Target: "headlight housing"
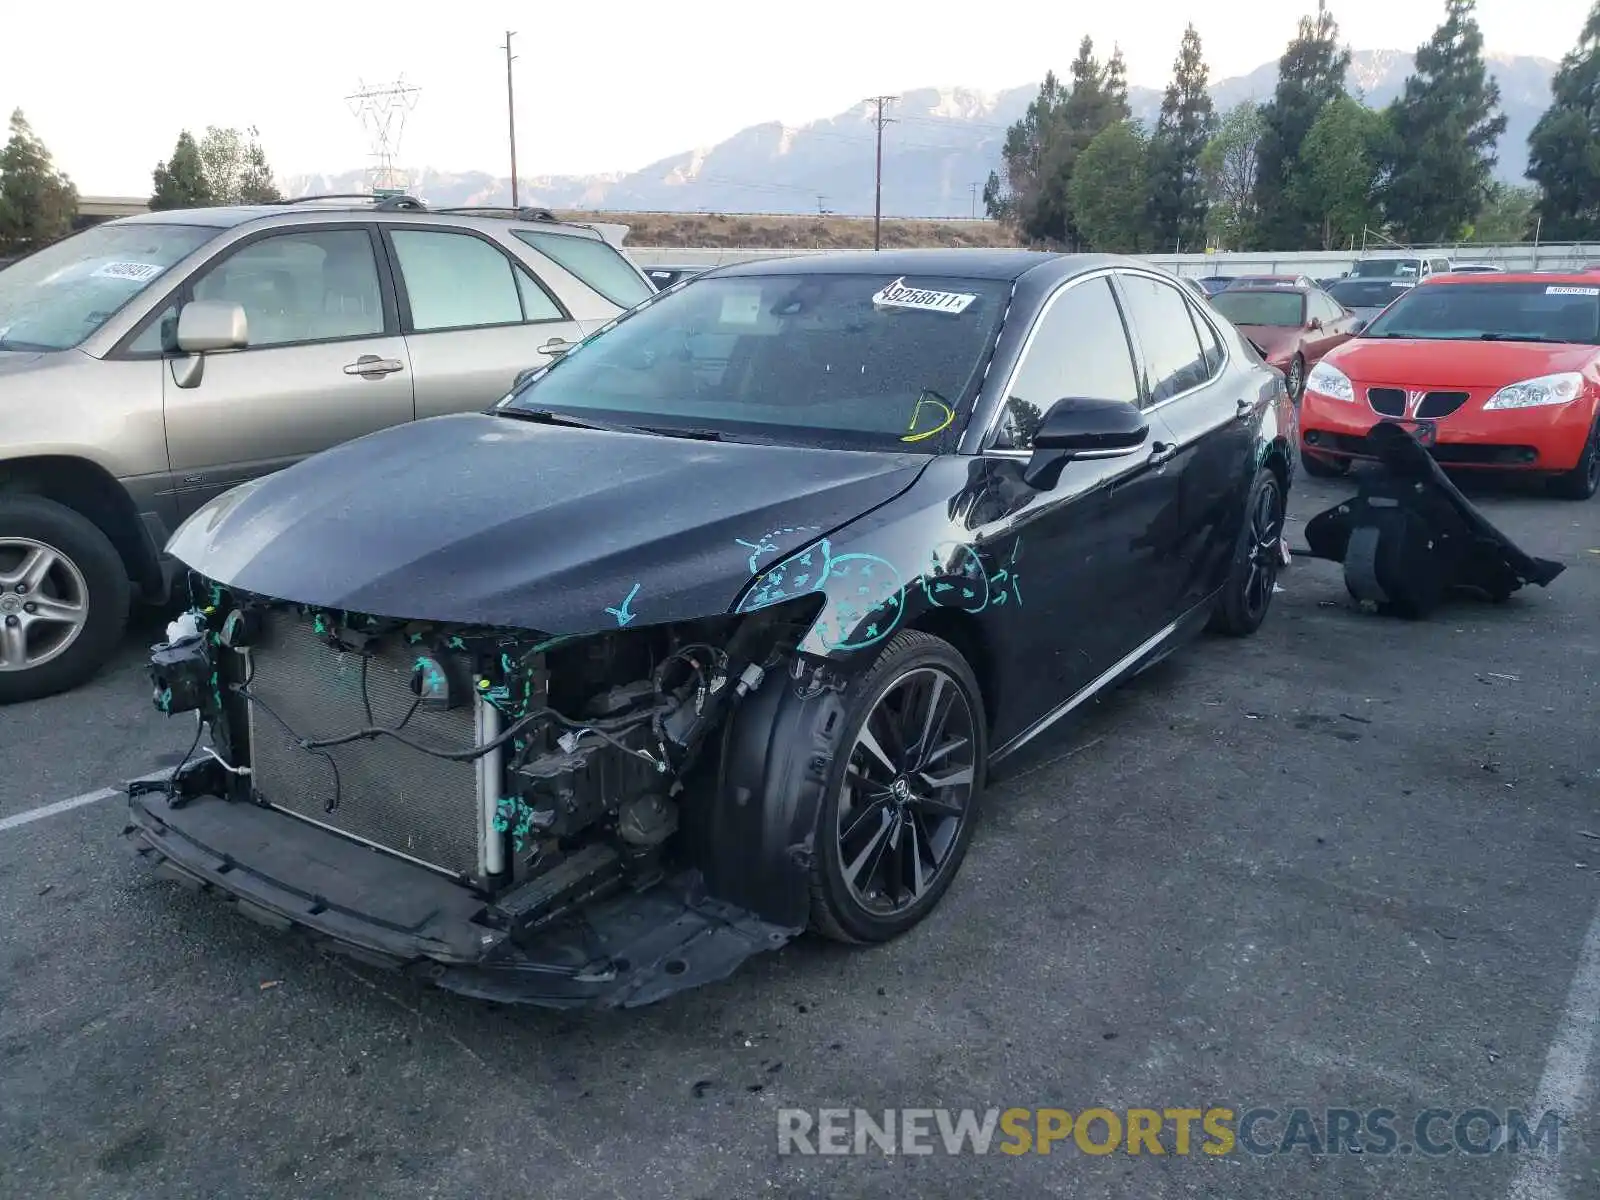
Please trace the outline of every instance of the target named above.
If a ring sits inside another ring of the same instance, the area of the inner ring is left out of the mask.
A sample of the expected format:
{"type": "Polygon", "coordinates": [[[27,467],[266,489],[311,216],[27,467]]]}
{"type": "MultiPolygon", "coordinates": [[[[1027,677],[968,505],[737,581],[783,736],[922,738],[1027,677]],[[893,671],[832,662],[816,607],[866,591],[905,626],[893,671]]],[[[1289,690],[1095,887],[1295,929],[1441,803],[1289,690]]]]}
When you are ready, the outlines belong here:
{"type": "Polygon", "coordinates": [[[1349,376],[1325,361],[1317,364],[1308,375],[1306,381],[1306,390],[1331,399],[1349,402],[1353,402],[1355,398],[1354,388],[1349,376]]]}
{"type": "Polygon", "coordinates": [[[1524,380],[1502,387],[1484,405],[1485,410],[1509,410],[1569,403],[1583,394],[1585,379],[1579,372],[1564,372],[1524,380]]]}

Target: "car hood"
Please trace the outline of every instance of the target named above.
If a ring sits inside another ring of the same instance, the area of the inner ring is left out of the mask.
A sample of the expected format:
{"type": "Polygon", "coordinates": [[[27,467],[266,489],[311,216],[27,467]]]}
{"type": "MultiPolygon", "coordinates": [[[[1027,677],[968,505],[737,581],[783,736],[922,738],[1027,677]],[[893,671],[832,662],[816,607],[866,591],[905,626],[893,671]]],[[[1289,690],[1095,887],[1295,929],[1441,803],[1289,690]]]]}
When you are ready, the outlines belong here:
{"type": "Polygon", "coordinates": [[[1257,344],[1270,357],[1284,353],[1294,348],[1301,341],[1301,330],[1295,327],[1267,326],[1242,324],[1235,326],[1243,335],[1257,344]]]}
{"type": "Polygon", "coordinates": [[[1325,360],[1358,382],[1403,385],[1478,388],[1500,387],[1521,380],[1557,372],[1582,370],[1600,354],[1596,346],[1501,342],[1391,339],[1358,337],[1337,348],[1325,360]]]}
{"type": "Polygon", "coordinates": [[[762,446],[558,427],[477,413],[444,416],[390,428],[339,446],[218,497],[179,527],[166,548],[177,560],[217,583],[266,596],[378,616],[523,628],[551,634],[580,634],[630,624],[690,619],[727,612],[753,575],[773,560],[859,517],[907,488],[930,460],[926,455],[762,446]]]}
{"type": "Polygon", "coordinates": [[[44,358],[44,353],[35,351],[12,351],[0,350],[0,376],[18,373],[34,367],[44,358]]]}

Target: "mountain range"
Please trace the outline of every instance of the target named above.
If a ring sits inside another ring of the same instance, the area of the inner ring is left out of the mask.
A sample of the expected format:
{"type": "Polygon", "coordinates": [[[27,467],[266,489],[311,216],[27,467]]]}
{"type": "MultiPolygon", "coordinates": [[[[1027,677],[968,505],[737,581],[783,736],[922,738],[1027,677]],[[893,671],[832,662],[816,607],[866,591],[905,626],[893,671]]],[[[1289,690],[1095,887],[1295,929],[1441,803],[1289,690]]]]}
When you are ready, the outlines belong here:
{"type": "MultiPolygon", "coordinates": [[[[796,127],[773,122],[751,126],[710,147],[689,150],[635,170],[584,176],[519,176],[519,202],[553,208],[627,211],[870,214],[873,209],[875,112],[864,102],[835,116],[796,127]]],[[[883,212],[891,216],[956,218],[982,215],[982,183],[998,164],[1006,131],[1038,93],[1037,83],[993,93],[958,87],[916,89],[903,93],[890,109],[894,119],[884,134],[883,212]]],[[[1559,64],[1542,57],[1487,55],[1490,72],[1498,81],[1508,126],[1499,144],[1498,178],[1510,182],[1522,181],[1530,130],[1549,103],[1551,79],[1559,64]]],[[[510,204],[509,178],[486,172],[448,172],[424,166],[408,171],[411,192],[436,205],[510,204]]],[[[1415,57],[1400,50],[1355,51],[1346,81],[1351,94],[1379,108],[1401,94],[1415,57]]],[[[1269,100],[1276,85],[1278,66],[1274,61],[1242,76],[1217,81],[1209,89],[1219,112],[1241,102],[1269,100]]],[[[363,170],[302,176],[285,180],[287,195],[355,191],[366,186],[363,170]]],[[[1133,86],[1128,97],[1135,117],[1153,125],[1162,100],[1160,90],[1133,86]]]]}

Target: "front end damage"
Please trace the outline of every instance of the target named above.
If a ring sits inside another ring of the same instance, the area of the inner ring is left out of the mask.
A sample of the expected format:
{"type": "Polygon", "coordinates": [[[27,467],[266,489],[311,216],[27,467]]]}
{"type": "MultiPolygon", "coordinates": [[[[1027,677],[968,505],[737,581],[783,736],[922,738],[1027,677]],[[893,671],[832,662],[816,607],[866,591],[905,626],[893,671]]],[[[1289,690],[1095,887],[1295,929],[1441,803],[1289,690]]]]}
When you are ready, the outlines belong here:
{"type": "Polygon", "coordinates": [[[162,874],[230,899],[243,914],[279,928],[300,930],[336,950],[478,997],[559,1007],[638,1005],[725,976],[751,954],[782,945],[805,926],[803,909],[780,903],[759,914],[738,887],[716,888],[716,877],[738,878],[750,864],[727,864],[728,841],[705,833],[729,791],[726,763],[742,752],[727,742],[734,712],[764,686],[827,693],[825,669],[796,653],[822,599],[817,595],[739,615],[555,639],[532,631],[415,622],[312,607],[226,589],[197,578],[194,585],[208,598],[150,658],[155,704],[166,712],[197,714],[196,749],[168,782],[131,787],[128,838],[140,857],[162,874]]]}

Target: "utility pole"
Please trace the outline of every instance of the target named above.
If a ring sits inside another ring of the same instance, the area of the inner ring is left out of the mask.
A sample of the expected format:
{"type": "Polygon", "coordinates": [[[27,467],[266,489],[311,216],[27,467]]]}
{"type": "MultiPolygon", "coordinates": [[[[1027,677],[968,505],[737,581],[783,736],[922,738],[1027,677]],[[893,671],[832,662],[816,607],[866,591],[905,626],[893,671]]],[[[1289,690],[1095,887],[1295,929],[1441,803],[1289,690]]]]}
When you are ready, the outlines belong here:
{"type": "Polygon", "coordinates": [[[517,208],[519,203],[515,124],[515,113],[512,66],[515,57],[510,50],[514,31],[506,31],[503,47],[506,55],[506,66],[509,140],[511,168],[511,203],[513,208],[517,208]]]}
{"type": "Polygon", "coordinates": [[[971,204],[971,218],[976,221],[977,199],[977,192],[979,184],[973,181],[970,185],[972,201],[971,204]]]}
{"type": "Polygon", "coordinates": [[[875,105],[876,145],[875,195],[874,226],[874,251],[881,248],[881,214],[883,129],[886,123],[893,123],[893,119],[885,117],[885,105],[897,101],[900,97],[888,95],[880,95],[869,98],[867,102],[875,105]]]}

